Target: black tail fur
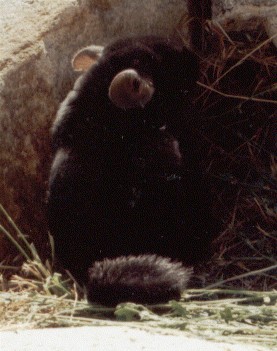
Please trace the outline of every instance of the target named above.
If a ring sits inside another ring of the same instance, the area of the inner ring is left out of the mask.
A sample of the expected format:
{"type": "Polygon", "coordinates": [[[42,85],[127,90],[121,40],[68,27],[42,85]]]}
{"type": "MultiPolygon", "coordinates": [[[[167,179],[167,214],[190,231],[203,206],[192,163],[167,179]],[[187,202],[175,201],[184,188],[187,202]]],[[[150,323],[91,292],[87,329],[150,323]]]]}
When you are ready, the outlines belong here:
{"type": "Polygon", "coordinates": [[[97,302],[104,305],[116,305],[121,302],[131,301],[133,302],[150,304],[166,302],[173,299],[180,299],[182,293],[186,287],[187,282],[192,274],[192,268],[186,268],[179,262],[174,262],[169,259],[155,255],[141,255],[139,256],[122,256],[115,259],[106,259],[102,261],[97,261],[89,270],[88,299],[89,302],[97,302]]]}

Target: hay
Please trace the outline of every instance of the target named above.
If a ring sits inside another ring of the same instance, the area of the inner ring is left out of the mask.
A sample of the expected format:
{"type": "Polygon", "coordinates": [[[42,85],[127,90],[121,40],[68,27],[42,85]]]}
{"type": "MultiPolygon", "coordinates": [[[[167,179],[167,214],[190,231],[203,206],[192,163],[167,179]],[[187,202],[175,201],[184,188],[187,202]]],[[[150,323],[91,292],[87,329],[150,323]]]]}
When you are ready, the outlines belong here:
{"type": "Polygon", "coordinates": [[[208,290],[189,290],[180,302],[172,301],[167,304],[147,307],[130,303],[120,305],[115,308],[109,308],[93,305],[88,305],[86,301],[70,298],[65,296],[49,295],[42,291],[35,291],[29,288],[18,292],[9,291],[0,293],[0,331],[53,327],[80,326],[96,326],[120,325],[128,320],[128,326],[148,329],[161,328],[168,328],[182,331],[184,335],[198,337],[220,342],[248,343],[251,337],[251,344],[272,347],[277,346],[276,336],[277,318],[277,292],[263,292],[208,290]]]}
{"type": "Polygon", "coordinates": [[[221,226],[221,231],[214,243],[215,257],[207,264],[195,268],[199,275],[193,282],[194,286],[205,287],[210,284],[224,281],[221,286],[227,288],[238,288],[258,290],[268,290],[276,288],[277,238],[277,51],[271,42],[273,38],[267,38],[263,29],[257,25],[257,32],[232,32],[227,34],[219,24],[211,21],[205,21],[203,30],[204,53],[198,52],[201,59],[201,73],[194,103],[197,111],[190,122],[190,128],[194,128],[198,139],[203,172],[211,181],[213,189],[213,200],[215,217],[219,219],[221,226]],[[239,276],[231,280],[227,278],[239,276]]]}

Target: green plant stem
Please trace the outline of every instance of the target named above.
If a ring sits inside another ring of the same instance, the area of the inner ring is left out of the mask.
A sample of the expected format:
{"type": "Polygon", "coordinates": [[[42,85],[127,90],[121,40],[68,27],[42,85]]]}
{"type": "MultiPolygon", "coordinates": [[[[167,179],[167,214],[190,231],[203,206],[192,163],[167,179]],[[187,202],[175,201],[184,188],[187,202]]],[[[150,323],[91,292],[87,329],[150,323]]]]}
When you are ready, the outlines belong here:
{"type": "Polygon", "coordinates": [[[27,253],[25,251],[13,237],[1,224],[0,226],[0,231],[2,231],[7,238],[14,244],[20,253],[22,253],[22,255],[27,259],[25,260],[31,261],[31,259],[27,253]]]}
{"type": "Polygon", "coordinates": [[[30,244],[28,242],[26,238],[22,233],[21,231],[12,219],[10,215],[8,213],[4,208],[2,204],[0,204],[0,210],[4,215],[10,224],[16,232],[18,237],[19,238],[23,241],[27,248],[29,248],[30,244]]]}

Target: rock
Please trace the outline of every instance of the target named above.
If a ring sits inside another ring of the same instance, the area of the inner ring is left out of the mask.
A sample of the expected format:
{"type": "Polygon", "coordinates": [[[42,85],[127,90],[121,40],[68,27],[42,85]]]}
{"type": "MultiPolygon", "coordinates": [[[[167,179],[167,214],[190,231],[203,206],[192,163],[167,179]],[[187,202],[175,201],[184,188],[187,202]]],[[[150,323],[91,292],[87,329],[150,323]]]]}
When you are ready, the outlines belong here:
{"type": "MultiPolygon", "coordinates": [[[[47,240],[47,227],[45,217],[45,205],[47,182],[51,156],[49,141],[49,129],[59,104],[70,89],[76,77],[71,68],[71,58],[78,49],[90,44],[104,44],[114,38],[134,34],[171,34],[180,19],[186,11],[186,2],[182,0],[143,0],[139,1],[117,0],[58,0],[54,1],[12,0],[8,2],[0,1],[1,20],[0,27],[1,34],[0,45],[0,131],[1,139],[0,162],[0,178],[1,202],[21,229],[35,241],[36,245],[47,240]]],[[[11,247],[0,232],[0,260],[6,258],[11,251],[11,247]]]]}
{"type": "Polygon", "coordinates": [[[212,19],[220,23],[224,28],[227,31],[256,30],[259,25],[263,25],[269,37],[273,37],[273,41],[276,47],[277,45],[277,4],[276,0],[212,0],[212,12],[213,14],[212,19]]]}

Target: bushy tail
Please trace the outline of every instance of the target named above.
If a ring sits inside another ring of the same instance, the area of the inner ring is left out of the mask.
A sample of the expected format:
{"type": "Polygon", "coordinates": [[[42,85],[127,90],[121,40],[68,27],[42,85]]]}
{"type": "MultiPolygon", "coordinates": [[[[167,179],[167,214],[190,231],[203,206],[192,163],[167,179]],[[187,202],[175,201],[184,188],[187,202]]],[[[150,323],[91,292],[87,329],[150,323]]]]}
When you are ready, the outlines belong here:
{"type": "Polygon", "coordinates": [[[156,255],[142,255],[138,256],[123,256],[113,259],[106,259],[102,261],[97,261],[89,270],[89,282],[87,288],[87,293],[88,301],[105,305],[114,306],[119,303],[129,301],[138,303],[153,304],[166,302],[172,299],[180,299],[182,293],[185,289],[192,272],[192,268],[186,268],[179,262],[175,262],[168,258],[161,257],[156,255]]]}

